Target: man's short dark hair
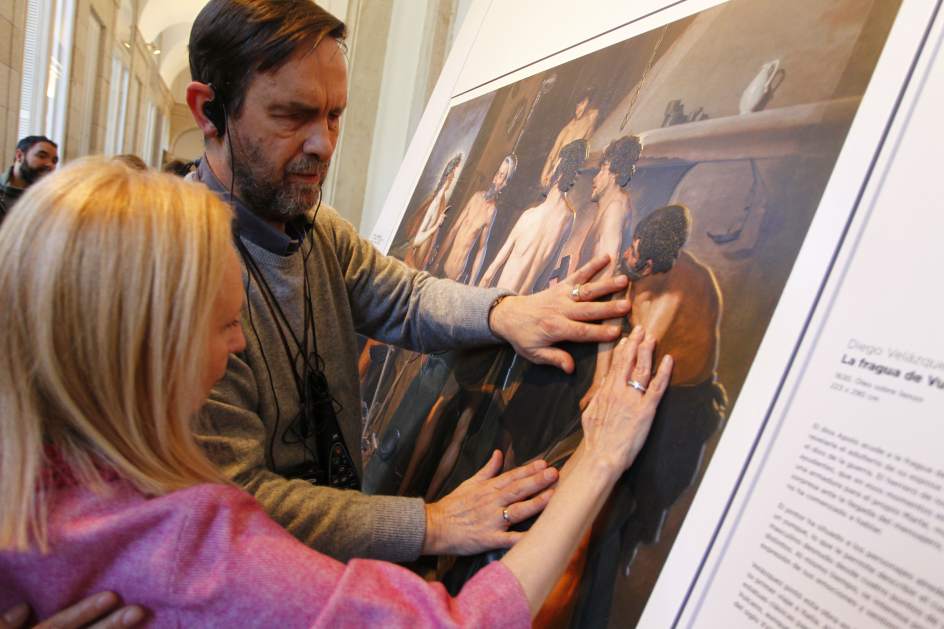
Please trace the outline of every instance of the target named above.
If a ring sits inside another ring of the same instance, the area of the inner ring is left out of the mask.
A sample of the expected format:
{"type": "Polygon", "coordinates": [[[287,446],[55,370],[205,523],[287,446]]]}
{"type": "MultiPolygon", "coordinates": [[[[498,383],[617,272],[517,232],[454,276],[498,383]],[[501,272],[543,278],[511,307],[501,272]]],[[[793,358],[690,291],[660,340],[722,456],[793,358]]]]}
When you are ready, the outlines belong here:
{"type": "Polygon", "coordinates": [[[586,160],[588,156],[588,142],[583,139],[578,139],[571,142],[562,148],[559,154],[559,161],[551,180],[551,186],[556,185],[561,192],[567,192],[572,186],[579,170],[586,160]]]}
{"type": "Polygon", "coordinates": [[[247,89],[254,74],[276,72],[300,50],[311,50],[327,36],[342,43],[347,33],[344,23],[310,0],[210,0],[199,13],[192,27],[189,43],[189,64],[193,80],[213,85],[226,113],[237,117],[242,107],[247,89]]]}
{"type": "Polygon", "coordinates": [[[16,150],[23,152],[25,154],[37,144],[43,142],[47,143],[58,149],[58,145],[46,136],[38,135],[30,135],[32,136],[27,136],[19,140],[16,146],[16,150]]]}
{"type": "Polygon", "coordinates": [[[690,234],[692,221],[691,214],[688,208],[682,205],[671,205],[654,210],[642,219],[636,227],[633,238],[638,240],[638,255],[640,262],[651,261],[652,265],[651,269],[652,273],[662,273],[671,269],[690,234]]]}
{"type": "Polygon", "coordinates": [[[637,135],[624,136],[613,141],[605,148],[601,161],[603,163],[609,162],[609,171],[616,175],[618,186],[625,187],[636,172],[636,163],[640,157],[642,149],[642,143],[637,135]]]}

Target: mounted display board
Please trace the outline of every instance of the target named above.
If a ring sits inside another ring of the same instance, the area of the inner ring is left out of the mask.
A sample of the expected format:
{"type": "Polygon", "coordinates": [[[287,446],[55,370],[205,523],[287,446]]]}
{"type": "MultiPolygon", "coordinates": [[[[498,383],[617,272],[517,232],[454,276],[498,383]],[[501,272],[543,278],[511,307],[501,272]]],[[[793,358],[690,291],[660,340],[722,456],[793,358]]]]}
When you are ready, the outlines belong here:
{"type": "MultiPolygon", "coordinates": [[[[372,236],[374,243],[419,269],[469,284],[534,293],[560,280],[594,255],[606,252],[633,280],[627,294],[635,306],[623,326],[643,325],[658,336],[658,351],[675,357],[673,377],[643,452],[616,489],[537,620],[537,626],[897,626],[934,627],[944,623],[944,458],[944,338],[936,332],[944,209],[932,191],[944,100],[940,4],[937,0],[743,0],[575,4],[533,0],[473,4],[372,236]]],[[[560,465],[580,440],[579,416],[607,359],[608,346],[570,346],[578,365],[573,376],[527,364],[505,349],[429,356],[368,344],[363,352],[365,490],[437,498],[452,490],[501,447],[510,466],[539,456],[560,465]]],[[[439,560],[437,575],[455,590],[490,557],[439,560]]]]}

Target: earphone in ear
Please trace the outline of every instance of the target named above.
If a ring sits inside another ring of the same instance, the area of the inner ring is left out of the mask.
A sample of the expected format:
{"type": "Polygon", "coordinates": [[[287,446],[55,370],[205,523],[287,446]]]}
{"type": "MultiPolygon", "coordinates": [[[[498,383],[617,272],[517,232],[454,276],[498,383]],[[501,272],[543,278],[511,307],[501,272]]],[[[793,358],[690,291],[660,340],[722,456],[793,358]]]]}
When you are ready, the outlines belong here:
{"type": "Polygon", "coordinates": [[[222,138],[226,131],[226,114],[221,95],[212,83],[207,84],[213,91],[213,98],[205,103],[203,107],[203,113],[207,119],[211,121],[217,130],[218,137],[222,138]]]}

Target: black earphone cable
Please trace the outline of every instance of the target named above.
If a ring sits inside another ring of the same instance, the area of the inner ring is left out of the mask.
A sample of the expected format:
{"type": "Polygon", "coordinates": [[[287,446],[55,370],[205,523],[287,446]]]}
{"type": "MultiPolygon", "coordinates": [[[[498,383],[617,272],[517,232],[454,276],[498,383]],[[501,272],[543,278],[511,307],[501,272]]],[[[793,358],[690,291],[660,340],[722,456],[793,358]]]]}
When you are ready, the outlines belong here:
{"type": "MultiPolygon", "coordinates": [[[[274,384],[274,378],[265,351],[265,346],[255,325],[254,318],[252,311],[251,286],[253,275],[249,267],[247,256],[248,252],[244,252],[244,246],[241,239],[240,231],[237,222],[234,232],[234,239],[247,270],[246,285],[246,297],[247,313],[250,325],[257,342],[266,372],[269,386],[276,412],[272,439],[268,440],[267,449],[268,459],[273,468],[276,468],[274,445],[279,428],[281,417],[281,408],[274,384]]],[[[228,146],[230,155],[230,186],[228,203],[235,204],[236,200],[234,192],[236,173],[236,166],[233,144],[233,135],[231,131],[228,138],[224,140],[228,146]]],[[[211,120],[218,131],[222,136],[226,135],[226,121],[227,115],[222,96],[214,87],[214,99],[219,98],[219,106],[222,117],[222,121],[211,120]]],[[[205,154],[203,159],[207,159],[205,154]]],[[[210,166],[209,161],[206,166],[210,166]]]]}
{"type": "MultiPolygon", "coordinates": [[[[247,268],[247,274],[253,276],[269,312],[273,316],[283,349],[289,362],[301,408],[307,411],[311,401],[306,385],[308,374],[312,369],[305,346],[300,343],[293,329],[257,263],[241,240],[237,240],[237,246],[247,268]],[[289,338],[282,327],[287,327],[297,350],[293,351],[289,338]],[[303,375],[298,375],[297,364],[300,358],[303,365],[303,375]]],[[[283,443],[293,445],[299,442],[307,454],[318,464],[319,460],[318,454],[308,445],[304,433],[297,439],[289,440],[287,433],[281,437],[283,443]]],[[[269,443],[270,453],[274,451],[274,441],[280,437],[276,431],[269,443]]],[[[275,396],[271,373],[266,362],[271,388],[275,396]]],[[[310,296],[306,294],[306,300],[310,300],[310,296]]]]}
{"type": "MultiPolygon", "coordinates": [[[[276,327],[288,358],[299,399],[301,411],[293,423],[312,416],[312,401],[307,384],[312,374],[317,374],[325,384],[325,392],[334,412],[339,413],[344,408],[329,392],[324,374],[324,361],[318,352],[314,313],[311,296],[311,285],[308,272],[308,261],[314,247],[312,234],[322,202],[322,194],[319,187],[319,198],[301,246],[307,241],[308,250],[303,252],[304,300],[303,335],[300,341],[257,263],[243,242],[237,223],[234,241],[247,269],[246,290],[249,322],[259,346],[276,409],[276,415],[272,438],[267,445],[268,457],[275,468],[274,444],[279,435],[281,411],[271,369],[258,331],[255,326],[250,297],[252,278],[256,282],[267,308],[276,320],[276,327]],[[298,350],[294,355],[282,327],[283,323],[287,328],[298,350]],[[300,357],[303,369],[302,375],[298,375],[297,364],[300,357]],[[310,337],[312,352],[308,352],[310,337]]],[[[223,131],[218,127],[230,127],[225,123],[227,115],[222,97],[215,89],[214,98],[219,98],[219,107],[222,114],[222,125],[212,120],[220,135],[230,135],[227,140],[230,156],[230,202],[236,204],[235,188],[236,166],[234,146],[234,135],[231,128],[223,131]]],[[[289,427],[296,438],[289,441],[289,432],[281,436],[284,444],[300,444],[316,466],[321,466],[319,454],[306,443],[312,427],[304,423],[298,427],[289,427]]],[[[326,462],[325,468],[330,467],[330,461],[326,462]]]]}

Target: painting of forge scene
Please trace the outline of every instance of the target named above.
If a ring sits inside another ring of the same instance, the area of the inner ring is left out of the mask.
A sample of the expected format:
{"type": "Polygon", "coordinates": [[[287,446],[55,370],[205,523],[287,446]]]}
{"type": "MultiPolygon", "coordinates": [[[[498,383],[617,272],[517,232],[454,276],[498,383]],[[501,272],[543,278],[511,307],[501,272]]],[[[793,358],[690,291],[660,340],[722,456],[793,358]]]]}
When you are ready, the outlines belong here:
{"type": "MultiPolygon", "coordinates": [[[[658,353],[672,353],[677,367],[642,454],[619,484],[539,616],[537,626],[625,626],[637,623],[761,343],[900,5],[887,0],[733,0],[495,90],[489,108],[450,193],[433,247],[412,259],[434,274],[484,286],[506,286],[524,294],[550,286],[597,253],[610,253],[633,278],[629,294],[635,306],[624,328],[642,324],[658,338],[658,353]],[[476,220],[462,221],[469,208],[483,207],[476,220]],[[457,242],[463,249],[448,262],[457,242]]],[[[578,368],[573,376],[523,363],[506,352],[440,357],[432,390],[443,386],[437,399],[405,396],[384,411],[406,417],[415,409],[423,425],[398,442],[406,463],[385,468],[394,477],[387,488],[436,500],[478,470],[494,447],[504,450],[508,467],[540,456],[562,463],[579,440],[579,416],[606,361],[607,347],[572,346],[578,368]]],[[[485,559],[442,562],[443,576],[454,591],[485,559]]],[[[429,184],[412,199],[396,241],[407,247],[418,222],[409,218],[430,194],[429,184]]],[[[399,427],[379,434],[381,445],[407,433],[399,427]]],[[[443,159],[426,167],[441,176],[443,159]]]]}
{"type": "MultiPolygon", "coordinates": [[[[570,140],[580,139],[584,151],[587,139],[600,124],[600,111],[611,111],[638,80],[646,59],[623,64],[623,71],[614,73],[602,65],[593,67],[592,80],[580,79],[581,64],[568,64],[452,107],[446,118],[388,252],[417,269],[474,286],[503,286],[525,294],[546,285],[575,226],[572,190],[577,191],[577,169],[587,161],[584,154],[576,162],[572,148],[555,185],[549,185],[558,165],[557,156],[570,140]],[[499,264],[495,262],[508,240],[508,234],[522,216],[526,216],[517,231],[538,237],[536,242],[522,243],[499,264]]],[[[435,495],[453,466],[441,461],[445,450],[447,461],[453,461],[473,412],[467,407],[485,408],[508,369],[509,357],[487,351],[464,355],[457,382],[454,353],[424,356],[366,341],[360,360],[362,396],[367,406],[362,444],[366,492],[435,495]],[[460,430],[452,434],[451,420],[439,421],[442,416],[461,413],[460,430]]],[[[614,50],[611,57],[621,59],[625,54],[614,50]]],[[[654,40],[658,33],[643,37],[654,40]]]]}
{"type": "MultiPolygon", "coordinates": [[[[393,241],[389,253],[416,268],[425,269],[427,259],[432,260],[440,250],[443,233],[442,225],[445,218],[454,214],[450,197],[468,162],[467,158],[484,122],[495,94],[490,93],[451,109],[414,192],[414,197],[402,220],[398,236],[393,241]]],[[[382,458],[378,458],[364,481],[365,490],[391,493],[390,486],[395,475],[393,458],[401,459],[416,435],[417,426],[398,428],[399,413],[422,412],[417,408],[401,406],[402,397],[413,382],[423,358],[418,354],[361,338],[362,348],[358,366],[360,375],[364,422],[361,449],[365,466],[381,445],[380,436],[390,427],[382,458]],[[383,480],[372,485],[373,479],[383,480]]],[[[440,387],[430,392],[412,391],[412,399],[437,399],[440,387]]]]}

